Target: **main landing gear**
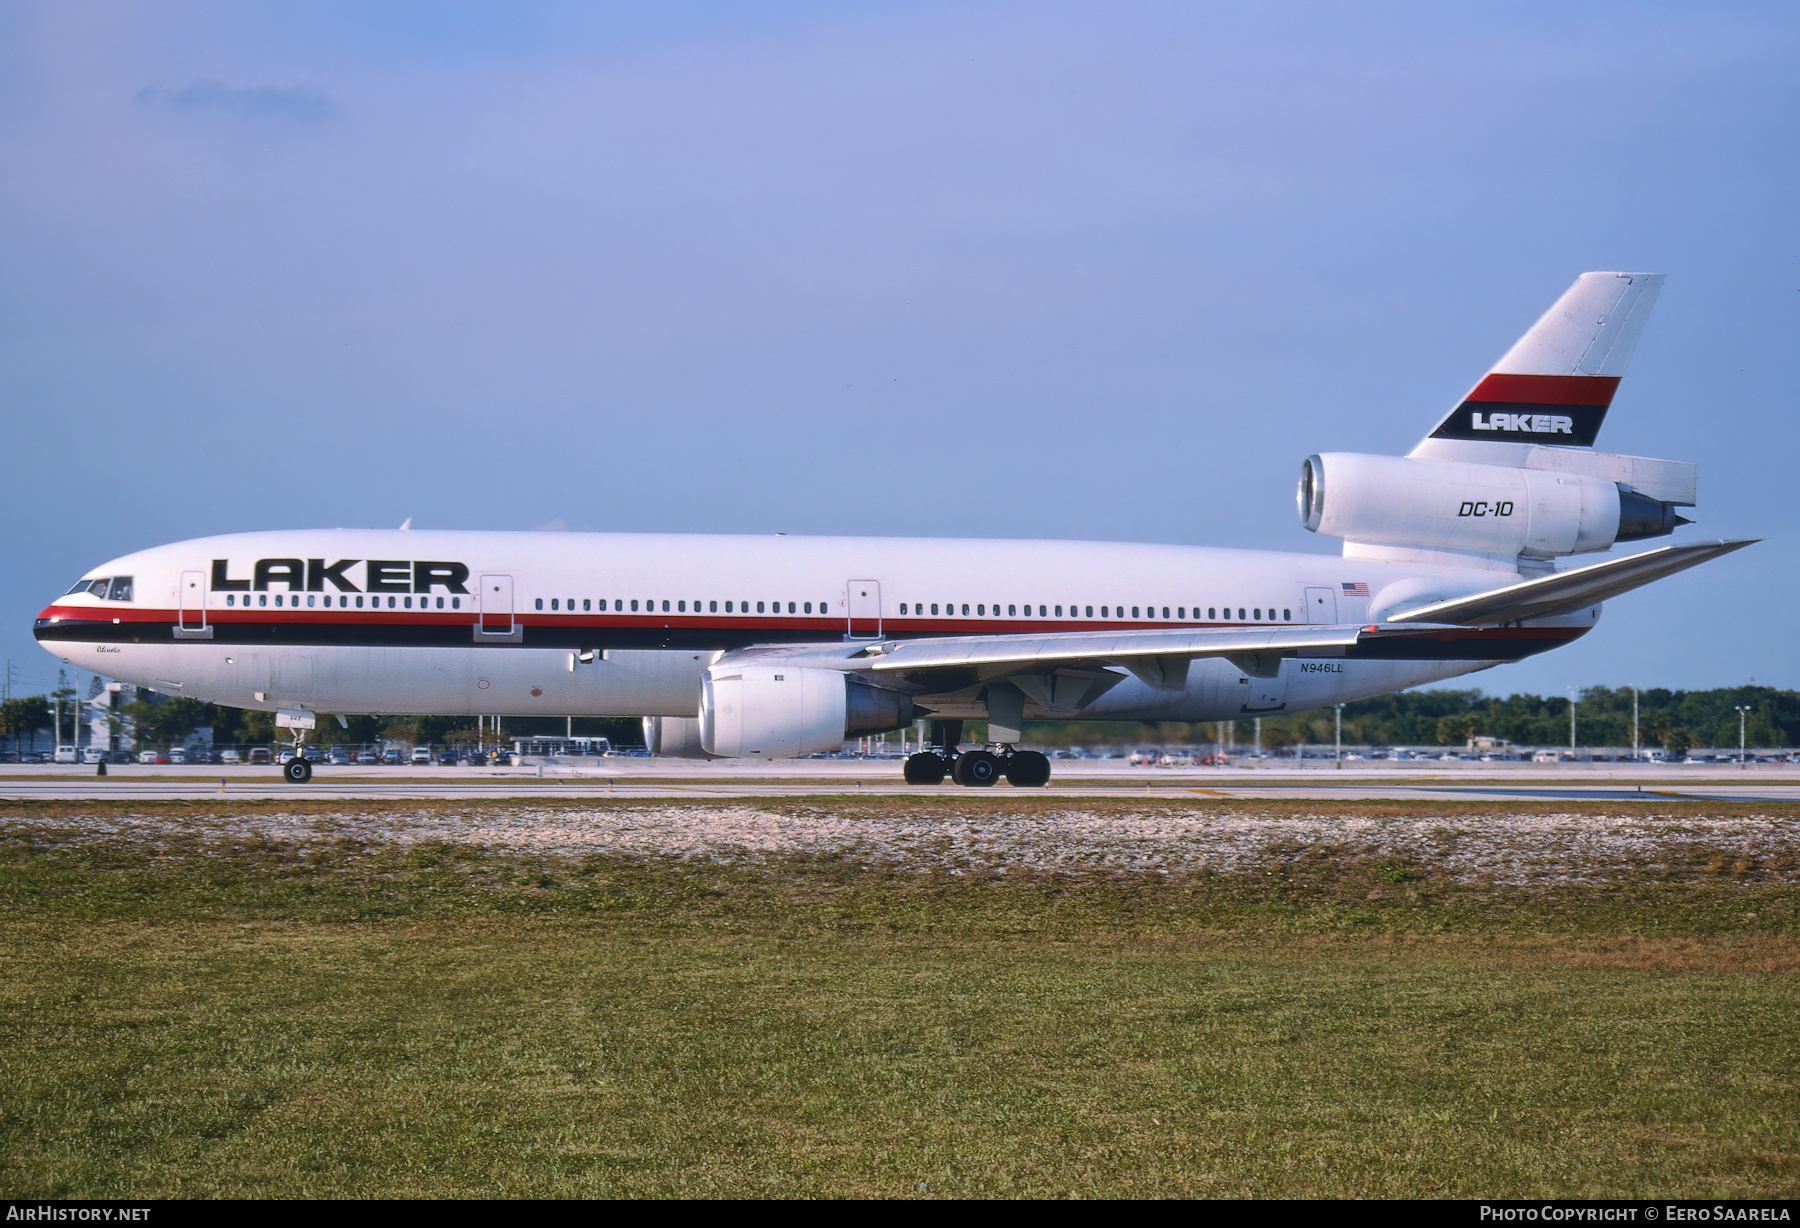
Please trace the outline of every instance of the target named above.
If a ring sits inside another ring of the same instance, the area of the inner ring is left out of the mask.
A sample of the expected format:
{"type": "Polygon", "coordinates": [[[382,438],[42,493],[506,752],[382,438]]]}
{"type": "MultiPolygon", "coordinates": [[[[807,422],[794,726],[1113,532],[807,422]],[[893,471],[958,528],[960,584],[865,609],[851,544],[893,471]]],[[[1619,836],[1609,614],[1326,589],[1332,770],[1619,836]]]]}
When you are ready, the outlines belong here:
{"type": "Polygon", "coordinates": [[[1052,774],[1049,758],[1038,752],[1014,750],[1003,746],[996,750],[982,749],[960,752],[955,749],[961,733],[961,721],[933,721],[931,731],[935,749],[922,751],[909,757],[904,764],[904,777],[907,784],[932,785],[941,783],[947,774],[956,784],[967,787],[991,787],[1003,777],[1014,787],[1035,788],[1047,785],[1052,774]]]}

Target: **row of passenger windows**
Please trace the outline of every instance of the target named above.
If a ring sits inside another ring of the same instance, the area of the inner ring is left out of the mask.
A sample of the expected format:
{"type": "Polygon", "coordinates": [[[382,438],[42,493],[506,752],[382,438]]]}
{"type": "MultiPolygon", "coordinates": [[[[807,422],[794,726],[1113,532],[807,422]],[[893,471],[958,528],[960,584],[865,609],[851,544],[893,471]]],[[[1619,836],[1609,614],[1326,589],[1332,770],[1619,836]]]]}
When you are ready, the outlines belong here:
{"type": "MultiPolygon", "coordinates": [[[[640,600],[636,599],[597,599],[598,612],[607,612],[609,600],[613,612],[640,612],[640,600]]],[[[690,603],[685,600],[660,600],[660,613],[687,613],[690,603]]],[[[548,607],[552,612],[564,609],[573,613],[578,609],[575,598],[550,598],[548,607]]],[[[723,601],[723,613],[752,613],[752,601],[723,601]]],[[[758,601],[754,603],[754,613],[782,613],[784,603],[758,601]]],[[[785,613],[814,613],[814,603],[789,601],[785,603],[785,613]]],[[[692,613],[719,613],[721,603],[715,600],[706,603],[707,609],[703,611],[701,601],[695,599],[692,603],[692,613]]],[[[657,612],[659,603],[656,599],[643,599],[643,612],[657,612]]],[[[595,599],[580,599],[580,611],[586,612],[595,608],[595,599]]],[[[545,598],[537,598],[534,609],[541,611],[546,608],[545,598]]],[[[825,614],[828,610],[828,602],[817,602],[818,613],[825,614]]]]}
{"type": "MultiPolygon", "coordinates": [[[[419,596],[417,600],[419,609],[430,609],[435,599],[435,608],[459,610],[461,606],[460,597],[450,597],[446,608],[446,598],[441,596],[434,598],[419,596]]],[[[333,608],[333,598],[329,594],[321,597],[309,593],[305,599],[306,608],[333,608]]],[[[352,608],[365,609],[365,597],[359,594],[353,598],[339,595],[336,599],[336,608],[352,608]]],[[[412,596],[401,597],[387,596],[386,609],[413,609],[415,600],[412,596]]],[[[286,597],[286,604],[293,608],[300,608],[302,595],[293,594],[286,597]]],[[[368,608],[375,609],[382,608],[382,597],[368,596],[368,608]]],[[[265,607],[270,605],[270,594],[257,594],[256,606],[265,607]]],[[[283,594],[273,594],[273,605],[278,608],[284,606],[283,594]]],[[[238,603],[235,595],[227,594],[224,601],[228,608],[238,603]]],[[[241,605],[249,608],[252,604],[251,595],[244,594],[241,605]]]]}
{"type": "MultiPolygon", "coordinates": [[[[641,612],[639,599],[580,599],[579,612],[606,612],[610,600],[612,612],[641,612]]],[[[940,615],[958,616],[959,603],[900,603],[900,616],[940,615]]],[[[1128,616],[1124,606],[1101,605],[1098,618],[1159,619],[1158,606],[1131,607],[1128,616]]],[[[689,601],[644,599],[641,603],[643,612],[674,613],[688,613],[689,601]]],[[[1264,621],[1264,607],[1237,607],[1234,619],[1241,621],[1264,621]]],[[[578,612],[577,599],[571,598],[549,598],[548,611],[578,612]]],[[[960,603],[960,616],[989,617],[988,603],[974,604],[960,603]]],[[[1188,620],[1188,607],[1160,607],[1160,620],[1188,620]]],[[[1212,621],[1234,620],[1233,608],[1205,607],[1205,618],[1212,621]]],[[[1064,606],[1035,605],[1035,617],[1064,617],[1064,606]]],[[[1006,604],[1005,617],[1034,616],[1032,605],[1006,604]]],[[[723,613],[751,613],[752,602],[723,601],[723,613]]],[[[754,602],[754,613],[783,613],[784,602],[754,602]]],[[[703,602],[692,601],[692,613],[720,613],[720,601],[703,602]]],[[[785,602],[785,613],[814,613],[814,602],[785,602]]],[[[1096,618],[1095,606],[1068,606],[1068,617],[1096,618]]],[[[1280,621],[1292,621],[1291,607],[1280,609],[1280,621]]],[[[992,604],[992,617],[1002,617],[1000,603],[992,604]]],[[[535,610],[546,610],[546,599],[535,599],[535,610]]],[[[817,603],[820,615],[830,610],[827,602],[817,603]]],[[[1268,621],[1276,621],[1276,608],[1268,607],[1268,621]]],[[[1202,618],[1201,607],[1193,607],[1193,618],[1202,618]]]]}
{"type": "MultiPolygon", "coordinates": [[[[1159,619],[1157,606],[1131,606],[1127,616],[1126,607],[1101,605],[1099,609],[1099,618],[1159,619]]],[[[1160,620],[1188,620],[1188,608],[1184,606],[1172,607],[1162,606],[1160,610],[1160,620]]],[[[1264,621],[1263,607],[1238,607],[1235,614],[1237,620],[1264,621]]],[[[1039,604],[1035,607],[1036,617],[1064,617],[1064,606],[1049,606],[1039,604]]],[[[1068,606],[1068,617],[1096,618],[1094,606],[1068,606]]],[[[1005,608],[1005,617],[1018,617],[1022,607],[1024,617],[1033,617],[1033,606],[1009,604],[1005,608]]],[[[1206,607],[1205,618],[1215,621],[1221,620],[1220,607],[1206,607]]],[[[917,616],[927,614],[926,603],[913,603],[910,614],[917,616]]],[[[974,608],[974,616],[988,616],[988,605],[977,603],[974,608]]],[[[959,607],[954,603],[944,603],[944,614],[955,616],[959,607]]],[[[1292,621],[1291,607],[1280,610],[1280,620],[1292,621]]],[[[1225,606],[1222,613],[1222,620],[1233,620],[1233,609],[1225,606]]],[[[970,604],[961,603],[960,615],[970,616],[970,604]]],[[[909,603],[900,603],[899,612],[903,617],[909,613],[909,603]]],[[[993,617],[1002,617],[1000,603],[993,603],[993,617]]],[[[939,604],[931,603],[928,608],[931,615],[939,614],[939,604]]],[[[1269,621],[1276,620],[1276,608],[1270,607],[1267,612],[1269,621]]],[[[1193,607],[1193,618],[1202,618],[1200,606],[1193,607]]]]}

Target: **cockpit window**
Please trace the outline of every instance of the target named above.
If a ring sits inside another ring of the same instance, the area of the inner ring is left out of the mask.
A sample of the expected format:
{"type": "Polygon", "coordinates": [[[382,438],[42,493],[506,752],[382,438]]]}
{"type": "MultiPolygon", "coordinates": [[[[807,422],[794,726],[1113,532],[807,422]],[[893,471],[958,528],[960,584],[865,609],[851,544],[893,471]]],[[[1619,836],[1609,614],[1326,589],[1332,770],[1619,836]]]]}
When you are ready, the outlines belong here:
{"type": "Polygon", "coordinates": [[[130,575],[111,578],[110,588],[106,595],[108,600],[117,601],[132,601],[133,579],[130,575]]]}
{"type": "Polygon", "coordinates": [[[98,596],[104,596],[106,586],[109,582],[105,579],[97,580],[84,579],[75,583],[64,595],[71,595],[91,591],[98,585],[98,596]]]}

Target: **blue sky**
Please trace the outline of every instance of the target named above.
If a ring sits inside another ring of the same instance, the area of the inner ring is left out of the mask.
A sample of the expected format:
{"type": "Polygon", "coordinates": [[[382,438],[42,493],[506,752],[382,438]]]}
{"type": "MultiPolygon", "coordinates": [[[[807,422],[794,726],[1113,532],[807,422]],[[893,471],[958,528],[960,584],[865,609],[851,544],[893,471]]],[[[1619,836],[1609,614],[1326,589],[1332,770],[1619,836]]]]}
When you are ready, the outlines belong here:
{"type": "Polygon", "coordinates": [[[29,639],[31,616],[90,565],[138,547],[216,532],[307,525],[474,527],[1078,537],[1332,551],[1298,525],[1292,498],[1298,461],[1313,450],[1405,451],[1581,270],[1637,268],[1671,275],[1600,441],[1609,450],[1700,461],[1701,506],[1689,536],[1764,536],[1765,544],[1615,602],[1586,643],[1478,678],[1494,692],[1600,684],[1800,686],[1800,652],[1780,633],[1800,599],[1794,472],[1800,309],[1800,9],[1780,4],[957,5],[20,3],[0,11],[0,390],[7,452],[0,639],[21,686],[44,686],[55,666],[29,639]]]}

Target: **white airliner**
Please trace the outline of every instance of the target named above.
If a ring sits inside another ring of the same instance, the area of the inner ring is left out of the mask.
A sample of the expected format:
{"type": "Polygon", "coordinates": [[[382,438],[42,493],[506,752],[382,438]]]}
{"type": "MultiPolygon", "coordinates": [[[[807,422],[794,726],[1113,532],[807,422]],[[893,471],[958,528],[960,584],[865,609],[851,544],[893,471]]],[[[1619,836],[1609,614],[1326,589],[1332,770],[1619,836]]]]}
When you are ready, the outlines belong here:
{"type": "MultiPolygon", "coordinates": [[[[271,712],[301,740],[320,714],[642,716],[651,749],[668,756],[784,758],[837,749],[846,737],[931,719],[935,747],[906,762],[909,783],[1045,785],[1051,768],[1044,755],[1015,749],[1024,720],[1208,721],[1327,706],[1433,682],[1555,648],[1589,632],[1604,600],[1751,543],[1743,540],[1691,542],[1558,571],[1553,560],[1672,533],[1697,498],[1694,464],[1595,452],[1591,447],[1663,279],[1661,274],[1585,273],[1405,458],[1330,452],[1303,461],[1297,501],[1307,529],[1344,542],[1339,556],[1160,545],[1053,541],[346,530],[300,530],[216,536],[143,550],[95,568],[35,620],[36,639],[62,661],[169,694],[271,712]],[[959,750],[963,720],[986,719],[988,746],[959,750]]],[[[284,767],[296,784],[312,776],[304,756],[284,767]]]]}

